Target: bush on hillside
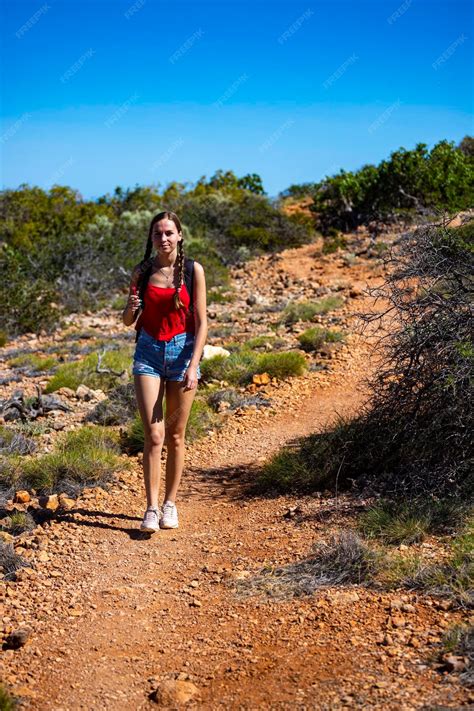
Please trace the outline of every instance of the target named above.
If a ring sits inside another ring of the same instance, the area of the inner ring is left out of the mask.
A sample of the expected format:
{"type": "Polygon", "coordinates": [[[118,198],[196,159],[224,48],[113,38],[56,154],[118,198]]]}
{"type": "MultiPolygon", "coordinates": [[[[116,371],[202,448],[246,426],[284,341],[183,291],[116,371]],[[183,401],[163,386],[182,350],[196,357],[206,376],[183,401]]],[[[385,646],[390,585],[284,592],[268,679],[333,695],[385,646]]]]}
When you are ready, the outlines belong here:
{"type": "MultiPolygon", "coordinates": [[[[280,452],[263,470],[258,483],[260,490],[314,489],[332,487],[347,488],[353,483],[383,492],[388,497],[412,496],[457,499],[472,497],[473,480],[472,409],[470,398],[474,352],[471,329],[474,220],[457,229],[449,229],[444,222],[437,226],[425,226],[405,236],[396,249],[387,256],[387,281],[372,293],[388,301],[392,329],[385,344],[385,360],[371,383],[371,395],[361,415],[353,420],[342,419],[331,429],[307,437],[296,450],[280,452]]],[[[380,315],[369,315],[366,320],[380,319],[380,315]]]]}
{"type": "Polygon", "coordinates": [[[326,178],[315,185],[311,195],[313,202],[309,209],[316,214],[318,228],[326,235],[331,228],[348,231],[372,220],[395,221],[401,218],[410,220],[417,216],[446,212],[451,213],[472,207],[474,191],[474,159],[467,136],[459,146],[455,147],[453,142],[441,141],[429,151],[426,144],[420,142],[412,151],[401,148],[377,166],[369,164],[354,172],[342,170],[337,174],[326,178]]]}

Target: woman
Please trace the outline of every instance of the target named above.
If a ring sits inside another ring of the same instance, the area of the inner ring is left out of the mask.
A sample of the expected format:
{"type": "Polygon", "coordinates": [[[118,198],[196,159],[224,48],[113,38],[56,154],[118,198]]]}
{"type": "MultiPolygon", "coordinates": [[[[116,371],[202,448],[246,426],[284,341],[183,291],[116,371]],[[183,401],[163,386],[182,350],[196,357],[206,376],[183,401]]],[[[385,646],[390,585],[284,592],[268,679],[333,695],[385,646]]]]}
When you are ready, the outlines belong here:
{"type": "Polygon", "coordinates": [[[182,229],[178,216],[172,212],[164,211],[152,218],[144,259],[133,271],[127,304],[123,312],[123,323],[128,326],[134,322],[141,308],[136,328],[139,332],[134,358],[133,371],[137,402],[144,429],[145,440],[143,458],[143,470],[147,501],[147,507],[140,529],[153,533],[161,528],[178,528],[178,516],[175,501],[183,470],[185,447],[185,431],[200,376],[199,364],[207,336],[206,295],[205,276],[203,266],[194,260],[193,294],[189,294],[184,278],[185,263],[182,229]],[[162,443],[167,446],[166,487],[162,511],[158,507],[162,443]],[[163,420],[163,398],[166,394],[166,424],[163,420]],[[140,284],[143,297],[142,304],[138,292],[140,284]],[[157,254],[150,259],[153,246],[157,254]]]}

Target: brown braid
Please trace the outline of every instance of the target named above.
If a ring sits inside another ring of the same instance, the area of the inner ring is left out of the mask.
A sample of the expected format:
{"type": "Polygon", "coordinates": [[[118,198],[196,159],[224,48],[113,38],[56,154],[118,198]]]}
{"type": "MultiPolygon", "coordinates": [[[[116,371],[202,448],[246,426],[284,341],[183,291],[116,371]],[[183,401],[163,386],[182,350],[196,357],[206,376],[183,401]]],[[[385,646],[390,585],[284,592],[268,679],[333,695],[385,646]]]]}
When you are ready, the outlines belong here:
{"type": "Polygon", "coordinates": [[[178,254],[177,258],[178,266],[178,285],[175,292],[174,299],[174,303],[177,310],[185,307],[184,303],[181,300],[179,292],[184,281],[184,261],[185,257],[184,253],[183,240],[178,242],[178,254]]]}

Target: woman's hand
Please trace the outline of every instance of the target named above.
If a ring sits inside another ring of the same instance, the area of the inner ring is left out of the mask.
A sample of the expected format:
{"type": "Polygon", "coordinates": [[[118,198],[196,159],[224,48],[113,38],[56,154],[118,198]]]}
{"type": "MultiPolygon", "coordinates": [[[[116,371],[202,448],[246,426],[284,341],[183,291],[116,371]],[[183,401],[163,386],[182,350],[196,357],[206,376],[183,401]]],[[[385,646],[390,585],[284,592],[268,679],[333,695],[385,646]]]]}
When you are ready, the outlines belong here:
{"type": "Polygon", "coordinates": [[[126,305],[122,314],[122,318],[124,325],[130,326],[134,322],[136,317],[136,313],[141,305],[139,296],[137,292],[137,286],[132,282],[130,288],[128,300],[126,305]]]}
{"type": "Polygon", "coordinates": [[[190,365],[187,370],[185,374],[184,381],[184,388],[190,390],[195,389],[198,383],[197,372],[197,367],[190,365]]]}
{"type": "Polygon", "coordinates": [[[126,308],[134,314],[140,306],[140,298],[137,292],[137,287],[132,285],[127,303],[126,308]]]}

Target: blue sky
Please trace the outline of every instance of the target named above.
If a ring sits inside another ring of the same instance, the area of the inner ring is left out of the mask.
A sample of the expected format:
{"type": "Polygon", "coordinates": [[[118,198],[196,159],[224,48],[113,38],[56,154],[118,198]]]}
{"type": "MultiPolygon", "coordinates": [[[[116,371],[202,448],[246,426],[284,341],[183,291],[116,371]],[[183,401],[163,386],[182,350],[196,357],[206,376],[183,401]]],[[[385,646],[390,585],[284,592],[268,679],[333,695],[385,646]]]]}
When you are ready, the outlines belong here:
{"type": "Polygon", "coordinates": [[[220,169],[261,175],[267,194],[274,195],[292,184],[318,180],[341,169],[354,170],[366,163],[377,163],[399,147],[412,148],[420,141],[431,147],[443,138],[457,142],[466,134],[473,134],[473,73],[472,66],[473,4],[468,0],[295,0],[192,0],[2,0],[2,93],[0,143],[3,188],[15,188],[23,182],[47,189],[54,183],[70,185],[87,198],[95,198],[122,186],[166,184],[173,180],[191,183],[220,169]]]}

